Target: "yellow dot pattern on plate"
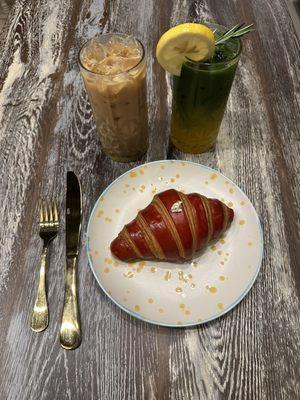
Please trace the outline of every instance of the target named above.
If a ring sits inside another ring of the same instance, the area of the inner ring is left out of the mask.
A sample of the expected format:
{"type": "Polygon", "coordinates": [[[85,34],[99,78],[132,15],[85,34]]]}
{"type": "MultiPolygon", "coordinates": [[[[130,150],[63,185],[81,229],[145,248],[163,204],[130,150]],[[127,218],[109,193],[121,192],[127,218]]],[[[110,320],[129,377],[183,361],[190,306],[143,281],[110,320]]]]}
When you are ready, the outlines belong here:
{"type": "Polygon", "coordinates": [[[117,208],[116,210],[115,208],[115,212],[118,213],[121,211],[117,208]]]}
{"type": "Polygon", "coordinates": [[[176,287],[175,290],[177,293],[180,293],[184,290],[180,287],[176,287]]]}
{"type": "Polygon", "coordinates": [[[155,273],[157,270],[157,268],[155,267],[151,267],[150,269],[151,273],[155,273]]]}
{"type": "Polygon", "coordinates": [[[180,174],[177,173],[175,176],[178,180],[180,178],[180,174]]]}
{"type": "Polygon", "coordinates": [[[197,286],[193,283],[191,283],[191,288],[195,288],[197,286]]]}
{"type": "Polygon", "coordinates": [[[128,300],[125,296],[123,299],[124,302],[127,302],[128,300]]]}
{"type": "Polygon", "coordinates": [[[101,196],[99,200],[102,202],[103,200],[104,202],[104,196],[101,196]]]}
{"type": "Polygon", "coordinates": [[[253,244],[250,240],[248,243],[248,247],[249,245],[251,247],[253,244]]]}
{"type": "Polygon", "coordinates": [[[219,279],[220,281],[224,281],[225,280],[225,276],[221,275],[220,274],[219,279]]]}
{"type": "Polygon", "coordinates": [[[223,303],[217,303],[217,305],[218,309],[222,310],[224,307],[223,303]]]}
{"type": "Polygon", "coordinates": [[[180,270],[179,272],[178,270],[178,278],[180,281],[187,282],[187,279],[185,277],[184,272],[180,270]]]}
{"type": "Polygon", "coordinates": [[[117,267],[119,266],[119,262],[118,261],[114,261],[114,266],[117,267]]]}
{"type": "Polygon", "coordinates": [[[179,303],[179,308],[184,309],[185,308],[185,304],[181,303],[180,305],[179,303]]]}
{"type": "Polygon", "coordinates": [[[107,218],[106,216],[105,221],[110,222],[112,221],[112,219],[108,217],[107,218]]]}
{"type": "Polygon", "coordinates": [[[240,203],[240,205],[243,205],[241,206],[245,205],[245,201],[242,200],[240,203]]]}
{"type": "Polygon", "coordinates": [[[184,314],[186,315],[190,315],[192,313],[188,310],[185,310],[184,314]]]}
{"type": "Polygon", "coordinates": [[[133,178],[137,176],[137,173],[135,171],[131,171],[133,172],[130,172],[130,177],[133,178]]]}
{"type": "Polygon", "coordinates": [[[164,310],[161,308],[160,307],[158,311],[160,311],[158,312],[162,314],[163,312],[164,314],[164,310]]]}
{"type": "Polygon", "coordinates": [[[175,178],[171,178],[170,182],[171,181],[173,184],[175,182],[175,178]]]}
{"type": "Polygon", "coordinates": [[[233,205],[233,204],[230,200],[227,204],[227,206],[231,208],[233,205]]]}
{"type": "Polygon", "coordinates": [[[110,269],[106,267],[106,268],[103,269],[104,274],[105,273],[109,273],[110,271],[110,269]]]}
{"type": "Polygon", "coordinates": [[[245,224],[245,220],[241,219],[240,221],[239,219],[239,225],[244,225],[245,224]]]}
{"type": "Polygon", "coordinates": [[[160,166],[161,169],[165,169],[165,166],[163,165],[160,166]]]}
{"type": "Polygon", "coordinates": [[[216,250],[216,246],[214,245],[213,245],[210,247],[212,251],[215,251],[216,250]]]}
{"type": "Polygon", "coordinates": [[[102,216],[104,213],[104,211],[103,210],[99,210],[97,214],[97,216],[98,218],[102,216]]]}
{"type": "Polygon", "coordinates": [[[222,251],[220,249],[217,253],[218,255],[222,255],[222,251]]]}
{"type": "Polygon", "coordinates": [[[134,277],[134,273],[132,271],[128,271],[122,275],[125,277],[128,278],[133,278],[134,277]]]}
{"type": "Polygon", "coordinates": [[[152,304],[153,303],[153,299],[152,298],[148,298],[148,300],[147,300],[149,304],[152,304]]]}
{"type": "Polygon", "coordinates": [[[179,321],[178,320],[177,325],[182,325],[182,323],[183,322],[179,321]]]}
{"type": "Polygon", "coordinates": [[[229,256],[229,253],[227,251],[226,256],[229,256]]]}
{"type": "Polygon", "coordinates": [[[105,262],[111,265],[113,263],[112,259],[111,259],[107,257],[105,257],[104,260],[105,262]]]}
{"type": "Polygon", "coordinates": [[[225,263],[222,261],[220,262],[221,266],[224,266],[225,263]]]}
{"type": "Polygon", "coordinates": [[[188,278],[191,279],[193,278],[192,274],[188,274],[188,278]]]}
{"type": "Polygon", "coordinates": [[[232,188],[230,188],[229,191],[229,193],[233,194],[234,193],[234,189],[232,188]]]}
{"type": "Polygon", "coordinates": [[[130,186],[130,184],[126,183],[124,186],[127,188],[131,187],[130,186]]]}
{"type": "Polygon", "coordinates": [[[210,293],[215,294],[217,292],[217,288],[213,286],[206,285],[206,288],[210,293]]]}
{"type": "Polygon", "coordinates": [[[170,280],[172,275],[171,272],[172,271],[167,271],[164,275],[164,279],[165,281],[169,281],[170,280]]]}
{"type": "Polygon", "coordinates": [[[138,312],[139,310],[140,312],[140,306],[139,305],[135,305],[134,307],[134,311],[138,312]]]}
{"type": "Polygon", "coordinates": [[[225,244],[225,240],[224,239],[220,239],[220,243],[223,244],[225,244]]]}
{"type": "MultiPolygon", "coordinates": [[[[144,170],[142,169],[140,169],[139,172],[141,175],[144,175],[144,170]]],[[[144,168],[146,168],[145,166],[144,168]]]]}
{"type": "Polygon", "coordinates": [[[194,261],[191,263],[192,267],[197,268],[198,265],[197,261],[194,261]]]}
{"type": "Polygon", "coordinates": [[[217,174],[216,173],[212,173],[212,175],[210,177],[211,180],[215,180],[217,178],[217,174]]]}

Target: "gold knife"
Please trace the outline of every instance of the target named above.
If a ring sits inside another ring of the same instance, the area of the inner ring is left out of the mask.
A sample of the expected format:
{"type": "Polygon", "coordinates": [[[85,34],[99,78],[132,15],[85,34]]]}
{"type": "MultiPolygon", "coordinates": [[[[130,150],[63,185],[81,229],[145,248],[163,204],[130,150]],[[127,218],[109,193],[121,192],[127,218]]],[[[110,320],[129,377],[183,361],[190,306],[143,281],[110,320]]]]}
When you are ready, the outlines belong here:
{"type": "Polygon", "coordinates": [[[82,209],[82,197],[80,184],[78,179],[74,172],[68,170],[67,175],[66,213],[66,260],[64,301],[60,334],[60,342],[62,347],[69,350],[77,348],[81,342],[81,336],[80,319],[78,306],[76,277],[77,271],[77,260],[79,251],[82,209]]]}

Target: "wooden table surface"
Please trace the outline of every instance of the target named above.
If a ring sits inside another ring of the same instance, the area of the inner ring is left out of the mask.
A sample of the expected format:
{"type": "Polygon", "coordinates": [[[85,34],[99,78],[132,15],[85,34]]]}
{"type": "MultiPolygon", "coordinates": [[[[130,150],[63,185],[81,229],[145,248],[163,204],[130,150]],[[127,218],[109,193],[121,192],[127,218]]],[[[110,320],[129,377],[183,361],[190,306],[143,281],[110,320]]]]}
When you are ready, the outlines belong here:
{"type": "Polygon", "coordinates": [[[0,69],[0,320],[0,400],[23,399],[160,399],[300,399],[299,258],[299,128],[300,124],[299,45],[285,2],[281,0],[192,1],[188,0],[60,0],[16,0],[2,34],[0,69]],[[79,74],[77,55],[81,44],[96,33],[109,31],[130,32],[142,40],[148,51],[148,94],[150,121],[150,148],[142,162],[168,158],[192,160],[218,169],[241,187],[252,201],[262,221],[265,247],[262,269],[252,290],[240,304],[225,316],[208,324],[189,329],[170,329],[149,325],[129,316],[115,306],[100,290],[89,268],[83,240],[79,263],[79,291],[83,336],[82,346],[74,351],[65,351],[59,345],[58,336],[63,297],[64,275],[64,228],[53,244],[47,276],[50,308],[50,325],[44,333],[35,334],[29,329],[30,315],[36,291],[41,244],[37,231],[38,201],[43,197],[57,196],[60,210],[65,208],[66,170],[73,169],[82,181],[84,206],[83,227],[84,232],[93,205],[102,190],[122,173],[140,163],[120,164],[112,161],[101,151],[89,103],[79,74]],[[170,104],[170,80],[154,59],[156,41],[168,27],[186,21],[208,20],[230,25],[240,22],[255,23],[256,31],[243,40],[243,52],[216,149],[198,156],[182,154],[168,147],[170,104]]]}

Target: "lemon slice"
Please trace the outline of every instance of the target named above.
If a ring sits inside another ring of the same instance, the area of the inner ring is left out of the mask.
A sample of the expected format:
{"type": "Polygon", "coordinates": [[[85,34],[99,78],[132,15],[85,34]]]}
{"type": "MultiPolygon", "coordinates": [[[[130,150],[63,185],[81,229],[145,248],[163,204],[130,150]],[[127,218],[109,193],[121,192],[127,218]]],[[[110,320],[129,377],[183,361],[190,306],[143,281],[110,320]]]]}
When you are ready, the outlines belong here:
{"type": "Polygon", "coordinates": [[[201,61],[211,58],[214,52],[215,40],[213,31],[205,25],[194,23],[185,23],[176,26],[170,29],[162,35],[157,45],[156,52],[156,56],[159,63],[165,70],[175,75],[179,76],[181,71],[182,64],[186,61],[186,57],[194,61],[201,61]]]}

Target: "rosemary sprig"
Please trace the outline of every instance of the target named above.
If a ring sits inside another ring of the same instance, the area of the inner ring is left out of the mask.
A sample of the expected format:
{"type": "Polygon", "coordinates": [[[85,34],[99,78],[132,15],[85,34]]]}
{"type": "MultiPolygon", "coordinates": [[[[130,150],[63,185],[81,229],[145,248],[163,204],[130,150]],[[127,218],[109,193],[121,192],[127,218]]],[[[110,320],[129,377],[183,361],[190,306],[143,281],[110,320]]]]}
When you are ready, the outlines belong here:
{"type": "Polygon", "coordinates": [[[227,41],[232,38],[237,38],[242,36],[254,30],[253,25],[254,24],[246,25],[246,27],[244,23],[240,24],[237,24],[237,25],[221,34],[215,41],[215,45],[218,45],[227,41]]]}

